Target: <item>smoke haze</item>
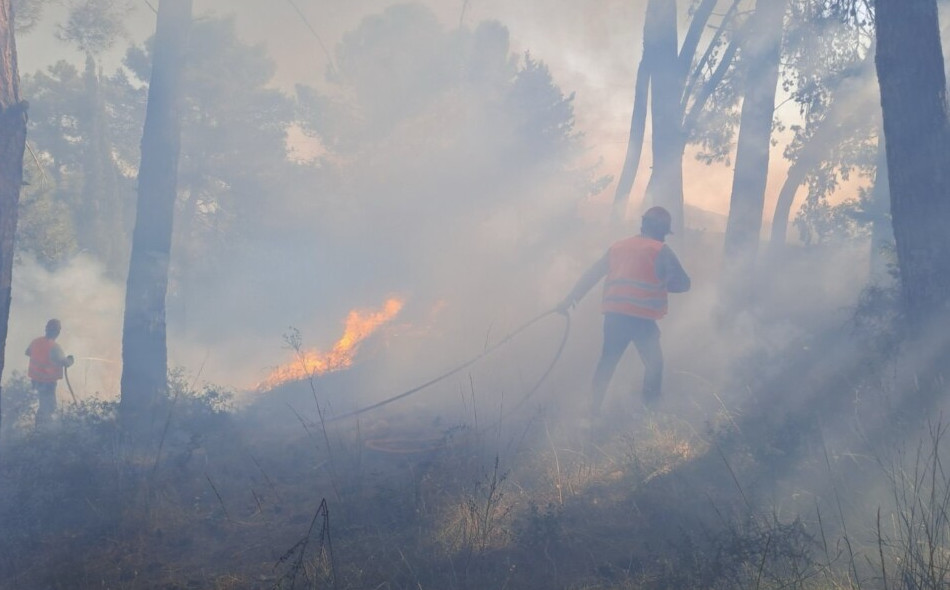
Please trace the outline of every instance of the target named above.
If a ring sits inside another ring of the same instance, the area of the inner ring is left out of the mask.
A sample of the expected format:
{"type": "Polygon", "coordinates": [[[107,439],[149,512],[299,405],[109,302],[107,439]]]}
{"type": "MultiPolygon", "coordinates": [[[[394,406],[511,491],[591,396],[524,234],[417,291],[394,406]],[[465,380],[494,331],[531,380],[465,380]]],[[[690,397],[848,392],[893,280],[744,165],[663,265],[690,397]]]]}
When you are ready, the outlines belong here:
{"type": "MultiPolygon", "coordinates": [[[[645,369],[633,345],[627,349],[610,384],[601,417],[589,417],[591,381],[603,345],[602,284],[598,284],[565,315],[552,311],[615,240],[638,233],[653,165],[650,124],[624,221],[610,219],[615,189],[626,155],[647,0],[424,0],[195,0],[166,313],[168,365],[196,395],[181,395],[175,378],[156,456],[124,449],[109,406],[63,406],[62,420],[47,432],[28,423],[35,394],[5,386],[21,424],[3,426],[13,476],[0,489],[0,516],[20,511],[17,533],[32,541],[50,511],[53,532],[102,522],[95,541],[117,547],[140,524],[109,513],[113,496],[134,496],[136,482],[122,470],[141,476],[147,530],[134,550],[161,544],[169,569],[185,553],[245,556],[266,545],[261,563],[300,528],[320,529],[310,504],[321,495],[331,499],[341,559],[378,550],[379,563],[339,571],[356,579],[374,567],[425,565],[391,587],[422,587],[427,575],[467,575],[512,547],[540,569],[576,558],[584,577],[556,571],[550,587],[640,587],[640,578],[681,558],[679,534],[724,530],[715,559],[742,552],[744,573],[780,570],[786,520],[817,538],[812,514],[829,509],[836,477],[848,479],[847,511],[893,502],[864,481],[887,431],[918,434],[922,425],[895,426],[898,407],[918,403],[917,361],[895,349],[893,236],[871,236],[891,224],[886,199],[875,189],[881,121],[880,95],[867,31],[845,27],[839,18],[801,18],[805,0],[790,0],[772,133],[757,148],[769,152],[762,237],[733,286],[723,243],[735,175],[738,120],[751,63],[738,60],[690,133],[682,162],[686,228],[666,238],[693,282],[689,292],[670,295],[669,314],[660,321],[665,367],[662,398],[651,404],[640,394],[645,369]],[[107,477],[75,476],[93,491],[52,490],[20,512],[21,492],[84,464],[62,449],[83,437],[87,419],[107,477]],[[507,512],[504,544],[477,541],[462,564],[466,517],[478,527],[507,512]],[[635,547],[615,570],[592,572],[587,543],[635,547]],[[401,534],[420,536],[421,554],[456,543],[432,560],[386,554],[408,546],[401,534]],[[788,239],[770,245],[770,220],[790,199],[788,239]],[[456,369],[450,376],[392,404],[341,418],[456,369]],[[239,411],[223,412],[204,386],[232,391],[239,411]],[[47,510],[59,492],[77,505],[47,510]],[[491,514],[496,484],[508,494],[491,514]],[[405,441],[432,447],[402,452],[405,441]]],[[[59,344],[77,359],[68,374],[79,401],[119,399],[125,283],[155,15],[142,0],[131,1],[124,36],[94,61],[55,37],[71,3],[50,2],[40,26],[18,38],[20,69],[31,110],[28,160],[5,363],[7,379],[27,371],[26,347],[52,317],[63,321],[59,344]],[[108,175],[85,159],[93,150],[107,165],[108,175]]],[[[680,42],[695,2],[679,0],[680,42]]],[[[532,574],[505,564],[505,582],[532,574]]],[[[720,582],[663,587],[752,587],[720,582]]],[[[716,11],[702,41],[709,41],[722,14],[716,11]]],[[[762,587],[795,584],[763,576],[762,587]]],[[[839,499],[836,516],[828,531],[845,521],[839,499]]],[[[742,15],[752,14],[753,0],[741,0],[742,15]]],[[[15,554],[3,574],[21,567],[15,554]]],[[[440,586],[486,587],[467,581],[440,586]]]]}
{"type": "MultiPolygon", "coordinates": [[[[609,242],[604,235],[613,185],[609,183],[590,199],[584,192],[553,185],[550,170],[507,168],[507,177],[485,178],[478,170],[497,163],[466,158],[507,130],[487,126],[461,89],[437,98],[427,119],[411,119],[356,164],[362,168],[344,194],[304,188],[292,194],[262,194],[262,221],[270,230],[235,244],[207,279],[179,292],[173,283],[169,297],[169,359],[205,380],[240,389],[250,388],[289,356],[281,336],[291,327],[301,330],[304,346],[327,350],[339,336],[349,309],[374,309],[394,294],[408,303],[399,320],[406,330],[430,330],[421,344],[393,343],[399,350],[425,365],[409,372],[420,377],[464,357],[556,302],[609,242]],[[470,145],[468,152],[448,153],[428,141],[450,119],[470,145]]],[[[575,169],[590,167],[591,176],[617,175],[625,152],[636,67],[640,57],[644,2],[577,3],[564,0],[556,2],[426,2],[446,35],[461,23],[467,28],[496,19],[510,31],[508,50],[515,59],[527,52],[550,67],[551,77],[565,95],[574,94],[575,130],[582,134],[575,169]]],[[[8,367],[21,367],[20,346],[50,315],[64,320],[63,346],[80,358],[101,358],[84,391],[116,391],[112,362],[118,358],[123,284],[106,278],[91,260],[81,257],[60,272],[46,275],[28,261],[18,269],[8,367]]],[[[337,100],[348,96],[326,79],[330,66],[327,55],[288,2],[198,1],[194,5],[199,19],[234,14],[238,34],[249,44],[263,44],[277,68],[270,84],[289,93],[300,83],[337,100]]],[[[300,3],[306,17],[336,60],[344,34],[357,28],[365,17],[384,12],[390,1],[300,3]]],[[[704,166],[688,154],[685,159],[687,203],[721,214],[727,212],[731,168],[722,165],[704,166]]],[[[63,10],[52,7],[43,25],[20,43],[21,70],[27,74],[72,51],[62,43],[51,41],[51,32],[63,10]]],[[[134,3],[128,27],[128,40],[139,45],[153,32],[154,15],[141,3],[134,3]]],[[[591,367],[597,346],[597,315],[589,311],[582,322],[589,332],[576,347],[579,366],[591,367]]],[[[786,169],[779,144],[773,151],[768,195],[774,200],[786,169]]],[[[716,262],[683,252],[687,269],[712,283],[716,262]]],[[[326,150],[295,130],[290,148],[321,155],[326,150]]],[[[651,166],[648,155],[644,159],[630,209],[633,218],[651,166]]],[[[721,231],[722,220],[708,215],[693,219],[696,230],[721,231]]],[[[104,62],[106,71],[118,65],[127,43],[120,41],[104,62]]],[[[677,324],[693,326],[694,314],[677,310],[677,324]]]]}

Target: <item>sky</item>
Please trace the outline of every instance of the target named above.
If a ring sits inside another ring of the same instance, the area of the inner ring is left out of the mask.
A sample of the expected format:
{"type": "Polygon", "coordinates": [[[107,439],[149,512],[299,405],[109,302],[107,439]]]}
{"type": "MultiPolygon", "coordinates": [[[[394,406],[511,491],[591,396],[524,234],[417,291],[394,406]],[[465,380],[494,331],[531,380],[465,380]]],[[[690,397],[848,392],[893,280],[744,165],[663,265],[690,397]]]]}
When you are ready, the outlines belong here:
{"type": "MultiPolygon", "coordinates": [[[[461,19],[469,27],[484,20],[497,19],[510,29],[513,53],[529,52],[549,66],[556,81],[566,93],[574,92],[577,126],[587,137],[589,163],[601,163],[600,173],[618,177],[626,149],[637,65],[642,51],[642,22],[646,0],[583,2],[568,0],[522,0],[514,2],[499,0],[423,0],[447,26],[456,26],[461,19]]],[[[194,13],[199,19],[203,15],[234,15],[240,35],[249,43],[264,44],[278,68],[273,84],[290,91],[298,82],[322,88],[328,60],[324,46],[331,53],[344,33],[356,27],[362,18],[395,3],[391,0],[194,0],[194,13]],[[308,22],[320,40],[310,31],[308,22]]],[[[687,198],[692,204],[724,215],[728,210],[730,170],[723,166],[708,167],[687,158],[685,162],[688,177],[687,198]]],[[[61,8],[52,8],[41,27],[19,41],[21,70],[28,73],[68,54],[78,61],[82,57],[52,37],[61,8]]],[[[143,0],[130,0],[129,39],[137,43],[154,33],[154,15],[143,0]]],[[[649,150],[645,151],[634,195],[642,195],[649,166],[649,150]]],[[[595,214],[608,209],[613,193],[613,184],[594,201],[595,214]]],[[[106,61],[118,66],[124,47],[118,47],[106,61]]]]}
{"type": "MultiPolygon", "coordinates": [[[[497,19],[510,29],[514,53],[528,51],[551,67],[555,80],[566,93],[574,92],[577,127],[587,136],[588,163],[600,163],[600,173],[618,178],[626,149],[636,70],[642,49],[642,21],[647,0],[601,0],[593,3],[574,0],[418,0],[433,10],[446,26],[473,25],[488,19],[497,19]]],[[[278,68],[273,84],[289,91],[299,83],[326,89],[324,78],[330,55],[344,33],[356,27],[361,19],[397,2],[388,0],[194,0],[194,14],[199,18],[204,15],[234,15],[240,35],[249,43],[264,45],[278,68]]],[[[705,166],[687,155],[684,161],[687,203],[727,216],[732,169],[722,165],[705,166]]],[[[62,22],[65,9],[62,3],[49,8],[44,21],[34,32],[18,39],[20,65],[23,72],[31,72],[67,55],[81,64],[81,56],[54,38],[56,23],[62,22]]],[[[128,41],[140,43],[154,32],[154,16],[148,0],[127,0],[131,9],[128,21],[128,41]]],[[[766,206],[765,230],[788,164],[781,155],[782,146],[777,146],[772,155],[766,206]]],[[[648,148],[644,153],[633,195],[634,200],[644,192],[650,164],[648,148]]],[[[595,214],[608,208],[615,187],[612,183],[594,201],[595,214]]],[[[118,67],[126,44],[120,43],[105,62],[118,67]]],[[[778,113],[789,121],[796,117],[795,106],[789,103],[778,113]]]]}

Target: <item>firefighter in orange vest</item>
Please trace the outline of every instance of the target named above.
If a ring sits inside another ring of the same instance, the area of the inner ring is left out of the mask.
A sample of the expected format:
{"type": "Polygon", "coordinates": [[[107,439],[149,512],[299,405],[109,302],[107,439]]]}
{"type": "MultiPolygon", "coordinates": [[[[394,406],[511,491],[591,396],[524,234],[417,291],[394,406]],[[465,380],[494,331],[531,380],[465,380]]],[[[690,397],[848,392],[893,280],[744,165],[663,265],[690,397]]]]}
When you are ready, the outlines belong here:
{"type": "Polygon", "coordinates": [[[45,336],[34,339],[26,350],[26,355],[30,357],[28,373],[38,397],[39,405],[36,416],[36,426],[49,423],[56,408],[56,389],[57,381],[63,378],[63,368],[71,366],[74,362],[73,355],[65,356],[61,347],[55,341],[61,331],[61,322],[57,319],[52,319],[47,322],[45,329],[45,336]]]}
{"type": "Polygon", "coordinates": [[[671,248],[664,243],[666,235],[671,234],[671,214],[663,207],[652,207],[643,215],[640,235],[615,242],[603,256],[581,277],[572,291],[557,307],[560,312],[565,313],[605,276],[602,310],[604,315],[603,349],[593,378],[591,406],[591,416],[597,416],[615,369],[630,342],[634,343],[644,366],[643,395],[647,404],[656,401],[661,394],[663,371],[663,358],[657,321],[667,314],[667,293],[683,293],[690,289],[690,279],[671,248]]]}

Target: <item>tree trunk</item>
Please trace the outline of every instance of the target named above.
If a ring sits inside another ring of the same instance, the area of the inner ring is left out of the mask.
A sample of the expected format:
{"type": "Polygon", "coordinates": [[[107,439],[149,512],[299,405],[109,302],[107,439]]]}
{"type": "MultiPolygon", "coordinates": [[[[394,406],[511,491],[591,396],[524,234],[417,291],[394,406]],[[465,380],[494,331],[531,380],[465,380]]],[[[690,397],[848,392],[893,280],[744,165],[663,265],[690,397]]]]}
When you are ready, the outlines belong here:
{"type": "Polygon", "coordinates": [[[646,204],[665,206],[673,216],[673,231],[678,234],[685,225],[682,163],[689,135],[699,116],[732,62],[735,43],[731,43],[721,54],[717,48],[722,35],[734,22],[738,0],[733,0],[712,37],[702,58],[696,63],[696,51],[718,0],[703,0],[691,15],[691,23],[678,54],[676,2],[663,2],[658,10],[657,25],[649,32],[656,37],[657,56],[652,66],[651,89],[651,104],[653,168],[646,192],[646,204]],[[718,55],[718,65],[701,87],[694,89],[714,55],[718,55]]]}
{"type": "MultiPolygon", "coordinates": [[[[675,6],[666,0],[651,0],[647,7],[644,25],[644,48],[637,74],[634,102],[627,152],[622,171],[615,194],[612,215],[614,223],[620,223],[625,216],[630,193],[634,184],[641,159],[647,113],[647,99],[654,67],[660,56],[664,56],[664,64],[669,65],[670,38],[672,41],[672,51],[676,54],[675,6]],[[672,38],[670,34],[670,17],[672,7],[672,38]]],[[[703,0],[693,14],[690,28],[677,57],[677,68],[667,73],[675,79],[675,85],[682,94],[686,78],[690,74],[694,56],[705,26],[718,0],[703,0]]],[[[675,120],[682,120],[682,109],[675,120]]],[[[671,93],[674,83],[666,90],[671,93]]]]}
{"type": "MultiPolygon", "coordinates": [[[[759,245],[770,157],[771,135],[781,52],[783,23],[787,0],[758,0],[741,56],[742,65],[745,70],[745,93],[740,116],[740,126],[729,213],[725,236],[724,252],[725,280],[730,283],[740,282],[744,286],[751,277],[759,245]]],[[[732,290],[744,288],[738,284],[732,284],[726,288],[732,290]]]]}
{"type": "Polygon", "coordinates": [[[825,148],[830,147],[826,144],[811,140],[803,149],[796,160],[791,165],[779,193],[772,221],[770,243],[770,255],[776,256],[783,252],[787,241],[788,225],[792,206],[797,192],[815,165],[811,154],[817,152],[825,153],[825,148]]]}
{"type": "Polygon", "coordinates": [[[27,118],[27,103],[20,100],[16,45],[14,33],[14,19],[12,0],[0,0],[0,378],[2,378],[10,308],[15,239],[20,192],[23,180],[23,158],[25,149],[27,118]]]}
{"type": "Polygon", "coordinates": [[[733,0],[701,59],[694,64],[698,47],[719,0],[703,0],[694,7],[682,47],[678,48],[677,10],[675,0],[649,0],[644,27],[644,53],[639,67],[627,154],[615,194],[612,215],[614,222],[621,220],[625,214],[630,192],[635,180],[643,145],[648,88],[650,96],[650,115],[652,123],[652,150],[653,166],[644,200],[646,205],[663,205],[672,213],[674,232],[681,230],[684,224],[684,208],[682,163],[690,127],[696,120],[686,114],[688,107],[695,116],[711,96],[711,91],[720,81],[732,58],[732,53],[729,49],[720,56],[721,64],[695,100],[691,100],[694,86],[717,51],[720,38],[734,18],[740,0],[733,0]]]}
{"type": "Polygon", "coordinates": [[[770,255],[779,255],[787,243],[787,230],[794,198],[799,188],[813,170],[831,155],[838,146],[853,133],[853,129],[861,124],[855,117],[864,117],[873,109],[874,93],[871,89],[874,51],[873,47],[862,65],[836,87],[833,101],[824,117],[813,124],[817,127],[802,147],[788,171],[786,179],[780,191],[772,221],[770,243],[770,255]]]}
{"type": "Polygon", "coordinates": [[[141,429],[152,423],[153,409],[167,397],[167,354],[165,308],[175,200],[177,195],[177,178],[180,144],[180,91],[184,56],[191,20],[192,0],[162,0],[159,6],[138,181],[138,200],[127,286],[123,332],[120,418],[128,431],[141,429]]]}
{"type": "Polygon", "coordinates": [[[659,205],[668,209],[672,216],[674,233],[683,228],[683,195],[682,157],[685,151],[686,135],[682,127],[683,114],[680,107],[685,79],[679,66],[676,2],[660,1],[656,3],[656,26],[649,32],[653,38],[650,43],[655,49],[651,81],[652,85],[651,104],[653,170],[646,191],[647,205],[659,205]]]}
{"type": "MultiPolygon", "coordinates": [[[[620,224],[625,217],[630,193],[634,184],[639,166],[643,147],[650,75],[650,52],[645,38],[643,54],[638,68],[633,108],[627,150],[622,170],[615,193],[612,214],[612,220],[614,224],[620,224]]],[[[650,19],[650,13],[648,9],[647,23],[650,19]]]]}
{"type": "Polygon", "coordinates": [[[877,44],[876,64],[881,95],[893,224],[900,272],[902,307],[912,334],[945,315],[950,294],[950,200],[950,124],[946,92],[946,81],[939,29],[936,0],[875,0],[877,44]]]}

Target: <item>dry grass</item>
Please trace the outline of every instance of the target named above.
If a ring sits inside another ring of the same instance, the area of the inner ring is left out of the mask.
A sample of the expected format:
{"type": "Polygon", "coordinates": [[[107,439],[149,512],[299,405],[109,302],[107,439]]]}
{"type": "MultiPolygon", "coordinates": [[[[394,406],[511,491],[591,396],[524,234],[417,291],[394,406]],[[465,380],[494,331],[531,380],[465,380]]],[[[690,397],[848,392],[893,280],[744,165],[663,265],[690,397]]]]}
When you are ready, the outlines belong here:
{"type": "Polygon", "coordinates": [[[827,589],[897,587],[905,564],[920,563],[936,573],[950,553],[942,519],[946,502],[923,505],[932,496],[908,482],[942,482],[942,464],[927,455],[918,477],[892,480],[905,493],[897,527],[841,526],[845,519],[860,518],[862,508],[853,504],[840,520],[830,510],[810,518],[780,515],[747,479],[757,460],[750,441],[724,449],[716,445],[729,420],[716,432],[700,433],[678,416],[651,413],[636,422],[591,435],[545,417],[510,430],[479,430],[467,422],[431,427],[432,420],[349,423],[322,422],[319,413],[299,411],[295,426],[269,431],[251,416],[214,406],[222,398],[185,390],[162,445],[162,454],[128,454],[114,433],[112,409],[106,405],[69,409],[57,429],[36,433],[18,426],[4,433],[0,514],[6,524],[0,550],[0,588],[376,588],[657,590],[671,588],[827,589]],[[929,525],[931,549],[909,554],[929,525]],[[843,552],[844,541],[855,547],[849,556],[843,552]]]}

